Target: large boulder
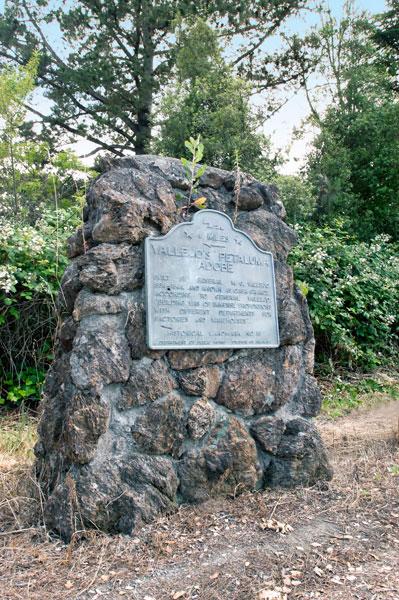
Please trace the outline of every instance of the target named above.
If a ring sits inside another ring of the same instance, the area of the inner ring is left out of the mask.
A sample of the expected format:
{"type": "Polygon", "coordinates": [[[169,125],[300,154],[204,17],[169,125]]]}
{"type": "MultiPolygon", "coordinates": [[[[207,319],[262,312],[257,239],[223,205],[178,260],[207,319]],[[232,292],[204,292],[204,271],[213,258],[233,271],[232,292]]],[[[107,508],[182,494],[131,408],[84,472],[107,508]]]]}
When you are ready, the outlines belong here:
{"type": "Polygon", "coordinates": [[[185,198],[176,200],[176,193],[187,194],[188,187],[180,160],[149,156],[103,160],[103,173],[89,187],[84,227],[71,237],[68,255],[72,259],[63,276],[58,304],[62,315],[57,356],[47,378],[36,455],[36,469],[46,500],[44,511],[47,525],[67,539],[82,528],[95,527],[108,531],[130,533],[139,526],[185,502],[198,502],[219,494],[235,494],[242,490],[313,484],[317,479],[330,479],[331,471],[323,445],[310,419],[320,411],[321,394],[312,375],[314,338],[305,299],[294,283],[291,269],[285,262],[297,236],[282,220],[285,213],[276,187],[243,175],[239,199],[235,195],[235,173],[209,168],[201,177],[198,192],[206,198],[207,207],[236,218],[236,228],[246,233],[262,249],[273,253],[280,340],[279,348],[251,349],[153,350],[147,347],[144,287],[144,240],[150,235],[163,235],[182,220],[180,208],[185,198]]]}

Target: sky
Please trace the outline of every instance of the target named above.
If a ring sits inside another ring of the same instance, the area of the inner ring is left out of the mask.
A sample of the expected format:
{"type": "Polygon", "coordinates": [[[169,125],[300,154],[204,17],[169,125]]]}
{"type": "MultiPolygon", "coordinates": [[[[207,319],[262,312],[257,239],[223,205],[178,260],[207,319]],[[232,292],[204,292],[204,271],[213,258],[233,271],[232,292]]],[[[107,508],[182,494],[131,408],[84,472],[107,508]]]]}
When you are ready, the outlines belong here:
{"type": "MultiPolygon", "coordinates": [[[[266,123],[264,129],[265,134],[270,137],[273,150],[283,150],[284,154],[288,159],[284,165],[280,168],[280,172],[286,174],[294,174],[299,171],[305,160],[313,134],[310,132],[300,140],[292,141],[293,130],[300,125],[309,113],[309,111],[304,92],[299,92],[294,96],[271,118],[266,123]]],[[[292,18],[287,21],[286,29],[291,33],[304,34],[310,27],[318,24],[318,14],[314,11],[307,11],[302,17],[292,18]]],[[[372,14],[382,13],[388,9],[385,0],[357,0],[354,5],[361,10],[366,10],[372,14]]],[[[342,16],[342,11],[345,0],[329,0],[330,8],[335,17],[342,16]]],[[[80,155],[90,152],[94,146],[88,142],[81,141],[72,148],[80,155]]],[[[46,112],[47,101],[41,95],[37,94],[36,99],[36,106],[41,110],[46,112]]],[[[266,50],[270,51],[278,48],[278,37],[267,41],[266,50]]],[[[256,104],[262,106],[264,99],[258,95],[255,99],[256,104]]],[[[0,0],[0,13],[4,8],[5,0],[0,0]]],[[[57,5],[61,0],[49,0],[49,4],[57,5]]]]}

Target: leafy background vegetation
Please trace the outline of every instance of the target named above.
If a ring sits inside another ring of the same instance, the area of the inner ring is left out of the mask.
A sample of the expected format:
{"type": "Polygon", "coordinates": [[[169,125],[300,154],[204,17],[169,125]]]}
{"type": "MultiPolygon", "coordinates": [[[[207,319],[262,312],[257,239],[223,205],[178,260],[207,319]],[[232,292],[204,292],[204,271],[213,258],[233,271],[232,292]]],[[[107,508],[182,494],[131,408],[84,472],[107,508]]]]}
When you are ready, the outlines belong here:
{"type": "Polygon", "coordinates": [[[398,62],[399,0],[390,0],[387,12],[375,17],[357,11],[348,0],[342,19],[335,19],[325,2],[315,6],[321,22],[304,36],[284,34],[286,18],[313,8],[306,0],[284,0],[280,2],[173,1],[132,3],[84,0],[49,11],[42,2],[19,0],[7,4],[0,18],[0,189],[0,402],[8,405],[38,401],[45,373],[54,355],[54,334],[58,317],[55,304],[60,278],[66,264],[65,241],[80,223],[85,184],[94,175],[68,147],[78,139],[90,140],[97,150],[119,157],[131,151],[191,158],[186,141],[200,139],[203,164],[249,173],[279,186],[289,224],[297,229],[300,242],[289,257],[299,286],[306,295],[316,334],[316,356],[318,372],[335,372],[342,368],[368,371],[397,364],[399,299],[399,175],[398,62]],[[263,133],[263,125],[292,92],[303,89],[309,103],[309,118],[298,126],[297,137],[313,131],[313,138],[303,170],[297,175],[282,175],[283,153],[272,151],[270,141],[263,133]],[[280,51],[268,53],[262,45],[270,35],[280,35],[280,51]],[[47,98],[49,109],[43,112],[31,101],[34,88],[47,98]],[[48,25],[59,27],[62,45],[51,40],[48,25]],[[315,75],[324,83],[312,88],[315,75]]]}

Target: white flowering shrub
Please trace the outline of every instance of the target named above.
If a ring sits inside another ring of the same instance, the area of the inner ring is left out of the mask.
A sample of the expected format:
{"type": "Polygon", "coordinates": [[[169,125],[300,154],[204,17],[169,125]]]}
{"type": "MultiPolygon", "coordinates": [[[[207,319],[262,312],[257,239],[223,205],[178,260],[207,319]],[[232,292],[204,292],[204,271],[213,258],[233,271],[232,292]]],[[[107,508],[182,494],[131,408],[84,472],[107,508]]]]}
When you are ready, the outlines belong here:
{"type": "Polygon", "coordinates": [[[334,226],[312,229],[301,226],[296,227],[300,242],[289,257],[298,284],[307,297],[309,308],[315,331],[317,360],[324,361],[344,362],[348,366],[356,365],[371,368],[388,361],[397,355],[399,324],[399,245],[391,242],[388,235],[379,235],[369,243],[360,242],[345,231],[337,220],[334,226]]]}
{"type": "Polygon", "coordinates": [[[0,221],[0,389],[0,404],[19,402],[24,399],[39,399],[45,372],[52,359],[53,336],[56,326],[55,300],[58,292],[60,278],[67,263],[65,252],[65,243],[68,236],[75,230],[79,220],[79,209],[60,210],[58,211],[45,209],[34,227],[11,221],[0,221]]]}

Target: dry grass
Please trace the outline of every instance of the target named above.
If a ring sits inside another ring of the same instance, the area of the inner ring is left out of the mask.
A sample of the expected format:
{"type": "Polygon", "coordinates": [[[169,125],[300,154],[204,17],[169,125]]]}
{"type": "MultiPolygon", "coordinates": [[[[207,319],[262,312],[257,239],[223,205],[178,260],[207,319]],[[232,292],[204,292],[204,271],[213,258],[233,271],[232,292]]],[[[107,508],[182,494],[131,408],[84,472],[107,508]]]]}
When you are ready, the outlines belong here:
{"type": "Polygon", "coordinates": [[[0,413],[0,471],[6,470],[9,466],[14,465],[31,464],[33,460],[33,447],[37,439],[37,417],[32,413],[23,408],[10,412],[0,413]]]}
{"type": "Polygon", "coordinates": [[[375,409],[363,411],[335,422],[320,422],[319,426],[335,469],[335,478],[328,486],[283,491],[275,490],[210,501],[200,506],[183,506],[176,514],[145,527],[134,538],[89,532],[67,545],[50,537],[40,523],[41,508],[40,499],[29,476],[29,464],[2,470],[0,479],[0,596],[2,600],[20,599],[29,600],[109,599],[150,600],[278,600],[321,598],[329,600],[399,600],[399,517],[398,475],[399,455],[397,428],[398,402],[375,409]]]}

